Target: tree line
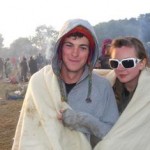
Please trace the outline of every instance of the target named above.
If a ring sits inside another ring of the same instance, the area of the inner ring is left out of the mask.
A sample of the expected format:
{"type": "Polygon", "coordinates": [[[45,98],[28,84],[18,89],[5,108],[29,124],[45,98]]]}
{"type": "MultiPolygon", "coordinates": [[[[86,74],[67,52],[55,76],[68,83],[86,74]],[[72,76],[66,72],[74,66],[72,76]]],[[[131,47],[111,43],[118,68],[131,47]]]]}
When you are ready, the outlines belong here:
{"type": "MultiPolygon", "coordinates": [[[[52,26],[40,25],[35,30],[35,34],[34,36],[19,38],[13,41],[10,45],[10,47],[4,47],[3,42],[4,40],[2,34],[0,34],[0,56],[3,57],[10,57],[27,56],[36,55],[34,54],[40,53],[45,54],[45,56],[49,58],[50,57],[52,53],[53,45],[54,45],[58,35],[58,31],[55,30],[52,26]]],[[[108,22],[103,22],[98,24],[94,26],[98,39],[99,43],[100,46],[102,42],[102,41],[107,38],[111,38],[111,39],[123,36],[134,36],[140,39],[144,44],[145,45],[149,55],[150,55],[150,13],[145,13],[147,14],[140,14],[138,18],[134,18],[118,20],[111,20],[108,22]]]]}

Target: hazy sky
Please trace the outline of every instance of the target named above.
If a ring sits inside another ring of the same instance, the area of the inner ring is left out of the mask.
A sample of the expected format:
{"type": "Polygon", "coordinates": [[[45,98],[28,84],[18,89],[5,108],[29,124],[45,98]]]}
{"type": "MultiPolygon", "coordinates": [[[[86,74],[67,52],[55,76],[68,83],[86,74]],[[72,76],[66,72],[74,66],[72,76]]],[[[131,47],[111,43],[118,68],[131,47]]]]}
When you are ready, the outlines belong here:
{"type": "Polygon", "coordinates": [[[87,19],[92,25],[96,25],[98,23],[113,20],[123,19],[127,18],[128,19],[133,17],[136,18],[141,14],[150,13],[150,0],[123,0],[125,1],[119,0],[1,0],[0,5],[0,32],[3,36],[5,46],[9,46],[14,40],[20,37],[27,37],[32,36],[35,32],[36,27],[44,24],[53,26],[58,31],[66,20],[76,18],[80,18],[87,19]]]}

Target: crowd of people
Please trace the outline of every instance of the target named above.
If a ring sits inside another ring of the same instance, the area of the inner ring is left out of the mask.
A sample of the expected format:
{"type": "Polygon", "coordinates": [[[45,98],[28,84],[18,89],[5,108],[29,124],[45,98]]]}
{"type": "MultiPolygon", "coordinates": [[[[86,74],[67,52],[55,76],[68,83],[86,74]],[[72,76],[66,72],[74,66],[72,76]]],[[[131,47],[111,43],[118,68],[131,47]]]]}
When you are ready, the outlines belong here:
{"type": "Polygon", "coordinates": [[[5,79],[13,83],[25,82],[29,82],[28,81],[33,74],[35,73],[47,64],[47,61],[44,56],[40,55],[42,54],[40,52],[37,56],[33,56],[27,57],[24,56],[19,58],[20,59],[13,57],[7,58],[5,59],[1,57],[0,60],[0,79],[5,79]]]}
{"type": "MultiPolygon", "coordinates": [[[[35,150],[50,150],[54,149],[77,150],[128,150],[150,150],[150,145],[149,141],[150,137],[149,131],[150,123],[150,93],[149,95],[150,88],[149,84],[150,78],[149,60],[143,43],[137,37],[123,37],[112,39],[105,39],[100,48],[93,26],[86,20],[76,19],[66,21],[60,32],[54,48],[54,55],[51,64],[48,65],[40,63],[42,59],[35,59],[32,55],[27,61],[27,57],[23,57],[19,64],[20,70],[20,80],[26,82],[29,70],[31,78],[30,78],[26,94],[16,129],[12,150],[35,150]]],[[[5,76],[9,78],[9,68],[6,72],[6,67],[4,62],[5,76]]],[[[6,58],[7,64],[10,60],[6,58]]]]}

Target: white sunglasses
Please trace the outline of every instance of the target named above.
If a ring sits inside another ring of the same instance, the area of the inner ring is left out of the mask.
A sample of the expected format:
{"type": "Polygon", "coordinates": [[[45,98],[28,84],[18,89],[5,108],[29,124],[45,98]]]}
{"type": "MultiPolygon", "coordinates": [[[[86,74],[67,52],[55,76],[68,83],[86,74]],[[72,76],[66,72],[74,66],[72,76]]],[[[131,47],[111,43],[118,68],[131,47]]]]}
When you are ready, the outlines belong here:
{"type": "Polygon", "coordinates": [[[138,62],[139,63],[141,60],[142,59],[134,58],[128,58],[120,60],[116,59],[109,59],[109,64],[112,69],[114,69],[118,68],[119,64],[120,64],[125,68],[132,68],[136,66],[138,62]]]}

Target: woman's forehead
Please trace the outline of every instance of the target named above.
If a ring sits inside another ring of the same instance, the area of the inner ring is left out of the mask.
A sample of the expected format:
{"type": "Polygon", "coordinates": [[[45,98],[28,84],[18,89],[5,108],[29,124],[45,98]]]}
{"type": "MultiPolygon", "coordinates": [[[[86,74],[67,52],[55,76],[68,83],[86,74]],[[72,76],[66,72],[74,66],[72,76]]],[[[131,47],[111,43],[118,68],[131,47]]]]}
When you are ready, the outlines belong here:
{"type": "Polygon", "coordinates": [[[117,48],[113,48],[111,51],[111,57],[114,58],[119,57],[124,58],[131,57],[135,57],[136,56],[136,52],[134,47],[130,47],[122,46],[124,47],[117,48]]]}

